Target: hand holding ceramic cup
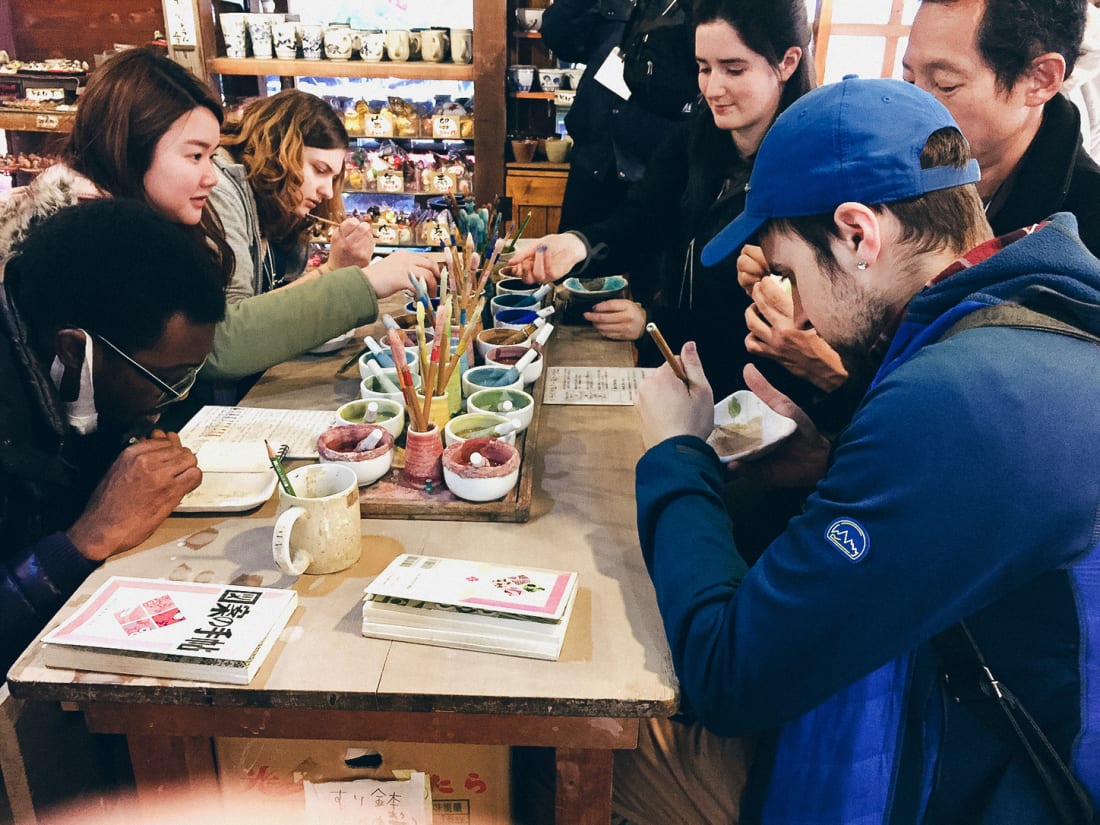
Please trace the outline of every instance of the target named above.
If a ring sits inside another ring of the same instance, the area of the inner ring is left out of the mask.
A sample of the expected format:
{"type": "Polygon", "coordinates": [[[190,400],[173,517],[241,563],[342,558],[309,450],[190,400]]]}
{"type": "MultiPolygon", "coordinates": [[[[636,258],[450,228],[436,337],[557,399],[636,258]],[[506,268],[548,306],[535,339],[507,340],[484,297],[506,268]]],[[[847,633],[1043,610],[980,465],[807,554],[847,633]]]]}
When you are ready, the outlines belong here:
{"type": "Polygon", "coordinates": [[[336,464],[315,464],[298,468],[287,474],[294,492],[293,496],[280,486],[278,512],[272,542],[273,557],[280,570],[289,575],[333,573],[345,569],[358,562],[361,552],[358,482],[356,474],[348,467],[336,464]]]}

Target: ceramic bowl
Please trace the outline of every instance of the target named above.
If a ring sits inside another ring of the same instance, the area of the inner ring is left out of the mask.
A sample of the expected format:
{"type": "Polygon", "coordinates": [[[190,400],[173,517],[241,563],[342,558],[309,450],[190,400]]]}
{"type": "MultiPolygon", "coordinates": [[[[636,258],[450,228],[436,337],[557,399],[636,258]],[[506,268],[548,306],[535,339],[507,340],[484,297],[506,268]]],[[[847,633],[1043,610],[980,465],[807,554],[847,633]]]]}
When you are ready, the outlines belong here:
{"type": "Polygon", "coordinates": [[[532,309],[502,309],[493,317],[493,324],[495,328],[502,329],[511,329],[520,330],[533,323],[541,316],[537,314],[537,311],[532,309]]]}
{"type": "Polygon", "coordinates": [[[585,71],[584,67],[574,67],[562,70],[569,81],[569,89],[576,91],[578,89],[584,72],[585,71]]]}
{"type": "Polygon", "coordinates": [[[535,295],[541,284],[530,284],[517,277],[510,276],[510,269],[506,267],[502,272],[503,278],[495,286],[496,295],[510,294],[535,295]]]}
{"type": "Polygon", "coordinates": [[[405,422],[405,408],[403,403],[387,398],[356,399],[339,407],[337,413],[341,420],[351,424],[375,423],[387,429],[395,439],[399,437],[403,431],[405,422]],[[374,421],[368,421],[368,404],[375,404],[374,421]]]}
{"type": "MultiPolygon", "coordinates": [[[[435,312],[437,311],[440,304],[440,300],[437,296],[428,299],[431,306],[431,313],[426,313],[426,325],[432,325],[428,318],[434,319],[435,312]]],[[[411,300],[405,304],[405,314],[410,314],[414,317],[413,325],[415,328],[415,321],[417,300],[411,300]]]]}
{"type": "Polygon", "coordinates": [[[546,92],[555,92],[561,88],[564,72],[560,69],[544,68],[538,70],[539,84],[541,91],[546,92]]]}
{"type": "MultiPolygon", "coordinates": [[[[365,380],[373,375],[368,365],[370,361],[376,361],[383,371],[394,368],[393,356],[388,348],[379,353],[366,352],[359,359],[359,371],[361,379],[365,380]]],[[[405,354],[409,370],[415,377],[419,372],[419,356],[415,347],[406,347],[405,354]]]]}
{"type": "Polygon", "coordinates": [[[558,138],[547,140],[545,147],[548,162],[557,163],[564,163],[568,159],[571,149],[572,144],[570,140],[558,138]]]}
{"type": "Polygon", "coordinates": [[[589,279],[566,278],[562,283],[566,297],[563,315],[565,322],[581,324],[586,323],[583,314],[602,301],[624,297],[627,291],[627,279],[621,276],[615,275],[603,278],[589,279]]]}
{"type": "Polygon", "coordinates": [[[747,390],[739,390],[714,405],[714,418],[715,428],[707,440],[723,463],[741,459],[758,458],[772,451],[795,432],[797,425],[795,421],[775,412],[753,393],[747,390]]]}
{"type": "Polygon", "coordinates": [[[472,412],[487,412],[502,415],[520,423],[520,429],[516,432],[521,432],[529,426],[533,418],[534,410],[534,400],[531,395],[519,389],[511,388],[507,389],[482,389],[467,398],[467,411],[472,412]]]}
{"type": "Polygon", "coordinates": [[[517,139],[511,141],[511,147],[514,160],[518,163],[525,164],[531,163],[534,159],[538,146],[538,141],[533,139],[517,139]]]}
{"type": "MultiPolygon", "coordinates": [[[[515,365],[520,358],[528,352],[529,347],[523,346],[506,346],[496,348],[487,352],[485,356],[485,364],[502,367],[510,367],[515,365]]],[[[542,374],[544,360],[541,351],[536,357],[533,362],[526,366],[523,372],[523,381],[524,385],[534,383],[542,374]]]]}
{"type": "Polygon", "coordinates": [[[543,8],[516,8],[516,14],[517,24],[521,30],[532,31],[538,31],[541,29],[542,17],[544,10],[543,8]]]}
{"type": "MultiPolygon", "coordinates": [[[[395,392],[389,392],[382,389],[376,377],[371,376],[362,380],[360,384],[360,394],[362,399],[369,400],[379,398],[388,399],[404,405],[404,394],[399,390],[395,392]]],[[[382,371],[395,385],[399,386],[396,371],[391,369],[382,371]]],[[[419,375],[413,373],[412,378],[414,389],[419,389],[421,381],[419,375]]]]}
{"type": "Polygon", "coordinates": [[[526,309],[534,311],[541,308],[541,301],[533,295],[510,293],[496,295],[490,302],[490,311],[494,319],[498,312],[507,309],[526,309]]]}
{"type": "Polygon", "coordinates": [[[445,485],[454,495],[465,500],[477,502],[490,501],[501,498],[514,488],[519,478],[520,460],[517,448],[500,440],[476,438],[453,444],[444,449],[442,461],[445,485]],[[484,463],[476,467],[473,457],[476,453],[484,463]]]}
{"type": "Polygon", "coordinates": [[[387,473],[392,465],[394,450],[394,437],[386,428],[376,424],[351,424],[331,428],[323,432],[318,438],[317,447],[320,462],[338,464],[348,467],[355,473],[359,486],[369,485],[387,473]],[[357,449],[358,445],[374,431],[382,432],[381,440],[374,448],[364,451],[357,449]]]}
{"type": "Polygon", "coordinates": [[[527,346],[531,337],[525,337],[520,330],[508,329],[489,328],[481,331],[474,337],[479,355],[483,361],[489,351],[501,346],[527,346]]]}
{"type": "Polygon", "coordinates": [[[503,367],[488,365],[483,365],[466,370],[461,377],[461,384],[463,395],[467,399],[477,391],[488,388],[505,389],[523,389],[523,376],[518,376],[513,380],[502,384],[497,382],[503,378],[509,369],[503,367]]]}
{"type": "MultiPolygon", "coordinates": [[[[509,419],[501,415],[490,413],[467,413],[456,416],[448,421],[444,429],[444,439],[447,446],[467,440],[467,435],[486,428],[508,423],[509,419]]],[[[514,430],[503,436],[492,435],[480,437],[499,439],[511,444],[515,443],[516,434],[514,430]]]]}

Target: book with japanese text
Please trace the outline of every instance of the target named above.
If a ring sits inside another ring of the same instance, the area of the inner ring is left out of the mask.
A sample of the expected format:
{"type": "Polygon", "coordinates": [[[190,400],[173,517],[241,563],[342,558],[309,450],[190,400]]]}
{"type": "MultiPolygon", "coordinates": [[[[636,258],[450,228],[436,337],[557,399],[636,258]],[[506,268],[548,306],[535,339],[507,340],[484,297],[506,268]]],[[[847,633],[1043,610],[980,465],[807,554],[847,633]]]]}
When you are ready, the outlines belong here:
{"type": "Polygon", "coordinates": [[[558,659],[577,592],[576,573],[404,554],[393,561],[365,591],[362,631],[366,636],[543,659],[558,659]]]}
{"type": "Polygon", "coordinates": [[[227,584],[187,582],[112,576],[68,619],[44,637],[43,658],[47,666],[166,678],[247,684],[256,673],[297,606],[297,591],[227,584]]]}

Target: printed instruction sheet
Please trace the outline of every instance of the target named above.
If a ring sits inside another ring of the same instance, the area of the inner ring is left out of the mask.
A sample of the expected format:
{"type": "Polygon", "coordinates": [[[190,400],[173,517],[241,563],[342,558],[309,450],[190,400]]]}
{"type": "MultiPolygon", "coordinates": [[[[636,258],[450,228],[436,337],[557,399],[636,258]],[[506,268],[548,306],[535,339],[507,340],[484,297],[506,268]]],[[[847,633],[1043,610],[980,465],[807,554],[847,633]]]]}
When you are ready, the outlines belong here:
{"type": "Polygon", "coordinates": [[[639,385],[654,369],[647,368],[569,367],[550,367],[547,371],[543,399],[544,404],[629,406],[633,404],[639,385]]]}

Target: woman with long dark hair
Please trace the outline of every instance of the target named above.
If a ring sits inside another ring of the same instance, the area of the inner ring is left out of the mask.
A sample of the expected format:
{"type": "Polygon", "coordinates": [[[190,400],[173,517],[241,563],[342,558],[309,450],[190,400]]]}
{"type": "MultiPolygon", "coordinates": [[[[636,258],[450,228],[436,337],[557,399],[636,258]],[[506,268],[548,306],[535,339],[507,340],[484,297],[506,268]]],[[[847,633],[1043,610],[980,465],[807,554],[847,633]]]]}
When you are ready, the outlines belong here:
{"type": "Polygon", "coordinates": [[[802,381],[768,358],[752,358],[745,346],[744,314],[752,302],[738,283],[735,259],[705,268],[699,259],[703,246],[741,211],[756,150],[773,121],[785,108],[815,86],[810,48],[810,30],[803,0],[700,0],[694,8],[696,56],[702,105],[692,120],[677,130],[650,159],[645,176],[616,213],[580,231],[551,235],[523,246],[511,261],[527,281],[553,281],[583,266],[583,276],[628,272],[634,298],[602,301],[584,316],[606,337],[637,342],[640,365],[661,364],[661,356],[643,332],[648,321],[656,322],[675,351],[687,340],[695,340],[717,398],[744,387],[741,375],[744,364],[751,359],[779,386],[807,407],[839,382],[831,368],[822,367],[811,381],[802,381]]]}

